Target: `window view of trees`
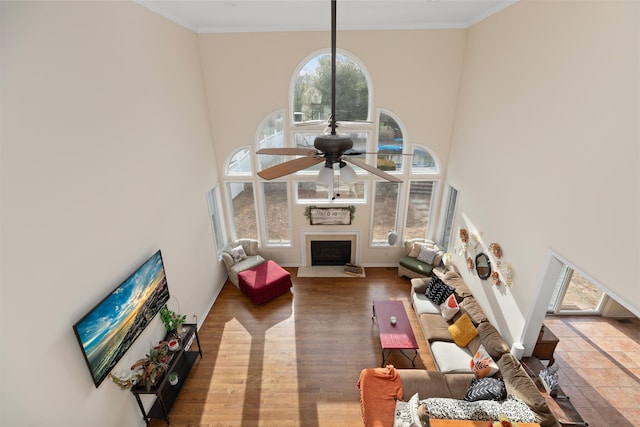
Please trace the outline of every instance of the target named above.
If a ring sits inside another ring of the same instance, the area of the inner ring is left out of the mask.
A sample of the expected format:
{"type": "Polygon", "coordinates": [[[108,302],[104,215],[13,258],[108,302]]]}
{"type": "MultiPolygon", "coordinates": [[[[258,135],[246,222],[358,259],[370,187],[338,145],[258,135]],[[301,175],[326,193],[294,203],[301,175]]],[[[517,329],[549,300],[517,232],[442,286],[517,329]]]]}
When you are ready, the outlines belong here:
{"type": "Polygon", "coordinates": [[[373,214],[372,235],[371,241],[375,244],[383,244],[387,242],[387,236],[390,231],[395,231],[397,228],[396,222],[398,206],[399,188],[399,184],[390,182],[377,182],[375,188],[374,210],[373,214]]]}
{"type": "MultiPolygon", "coordinates": [[[[323,120],[328,119],[331,113],[331,54],[323,54],[313,59],[303,67],[296,79],[294,90],[294,121],[323,120]]],[[[367,80],[359,65],[345,55],[336,54],[336,120],[347,121],[361,121],[368,120],[369,90],[367,80]]]]}

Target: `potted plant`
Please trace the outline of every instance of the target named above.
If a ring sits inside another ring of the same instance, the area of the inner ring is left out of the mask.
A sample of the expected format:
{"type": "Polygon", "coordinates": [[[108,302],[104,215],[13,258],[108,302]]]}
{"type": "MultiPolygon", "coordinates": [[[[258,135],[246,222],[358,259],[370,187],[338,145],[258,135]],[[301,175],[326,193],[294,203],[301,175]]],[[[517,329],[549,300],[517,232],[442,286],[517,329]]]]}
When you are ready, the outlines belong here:
{"type": "Polygon", "coordinates": [[[172,372],[169,376],[169,381],[170,385],[174,386],[178,383],[179,379],[179,377],[177,373],[176,372],[172,372]]]}
{"type": "Polygon", "coordinates": [[[143,358],[134,363],[131,367],[131,372],[129,376],[122,378],[110,373],[112,381],[126,391],[137,385],[144,385],[148,391],[159,382],[168,367],[171,357],[167,341],[160,341],[159,345],[151,348],[148,354],[143,358]]]}
{"type": "Polygon", "coordinates": [[[181,335],[182,330],[182,324],[186,321],[186,316],[177,314],[173,311],[168,309],[167,305],[164,305],[160,311],[160,316],[164,325],[166,330],[170,332],[175,330],[178,336],[181,335]]]}

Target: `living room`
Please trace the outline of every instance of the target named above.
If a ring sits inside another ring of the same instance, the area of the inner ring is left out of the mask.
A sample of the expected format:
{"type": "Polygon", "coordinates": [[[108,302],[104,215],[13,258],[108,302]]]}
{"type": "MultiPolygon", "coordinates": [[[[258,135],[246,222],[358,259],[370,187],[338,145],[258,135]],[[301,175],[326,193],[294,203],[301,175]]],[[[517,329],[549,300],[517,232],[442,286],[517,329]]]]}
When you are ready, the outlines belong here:
{"type": "MultiPolygon", "coordinates": [[[[111,384],[93,387],[71,326],[144,260],[161,247],[165,260],[170,291],[190,320],[202,322],[226,283],[226,272],[216,252],[206,194],[224,182],[223,169],[231,153],[253,143],[258,123],[271,112],[288,107],[288,88],[294,70],[308,55],[328,47],[328,32],[198,34],[131,2],[3,2],[0,6],[2,50],[2,318],[2,421],[8,425],[56,424],[133,425],[141,421],[134,399],[111,384]],[[26,331],[7,327],[18,320],[26,331]],[[261,69],[260,79],[253,78],[256,67],[261,69]]],[[[594,278],[604,291],[636,315],[640,314],[637,296],[639,281],[638,72],[638,4],[634,2],[537,2],[521,1],[470,27],[438,30],[348,31],[339,33],[339,47],[356,55],[368,69],[375,87],[375,104],[400,116],[412,141],[428,146],[440,159],[439,204],[447,184],[459,190],[454,230],[462,226],[482,233],[484,243],[500,242],[514,273],[513,286],[496,290],[469,275],[469,285],[510,342],[531,340],[543,318],[553,289],[543,283],[551,265],[561,259],[594,278]]],[[[301,265],[300,235],[309,227],[302,206],[291,206],[292,248],[266,249],[265,254],[285,266],[301,265]]],[[[399,246],[376,248],[363,243],[358,262],[371,267],[394,267],[403,252],[399,246]]],[[[124,370],[154,343],[162,328],[158,320],[147,329],[117,369],[124,370]]],[[[370,205],[358,205],[352,229],[368,242],[370,205]]],[[[466,272],[464,260],[457,258],[456,267],[466,272]]]]}

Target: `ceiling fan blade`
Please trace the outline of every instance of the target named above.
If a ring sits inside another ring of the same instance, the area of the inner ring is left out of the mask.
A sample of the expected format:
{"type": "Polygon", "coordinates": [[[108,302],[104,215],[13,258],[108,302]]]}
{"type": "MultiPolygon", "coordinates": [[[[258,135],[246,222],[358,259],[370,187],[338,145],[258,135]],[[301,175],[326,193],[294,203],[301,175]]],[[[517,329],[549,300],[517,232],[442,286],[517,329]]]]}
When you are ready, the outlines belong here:
{"type": "Polygon", "coordinates": [[[318,152],[316,149],[298,148],[265,148],[257,151],[256,150],[256,154],[279,155],[285,155],[308,156],[312,156],[318,154],[318,152]]]}
{"type": "Polygon", "coordinates": [[[361,160],[353,158],[349,159],[350,158],[344,158],[344,160],[353,164],[374,174],[391,182],[396,182],[401,184],[402,180],[396,177],[386,173],[377,168],[370,165],[361,160]]]}
{"type": "Polygon", "coordinates": [[[310,156],[306,157],[303,157],[291,160],[269,168],[262,170],[257,173],[260,177],[266,180],[270,180],[282,177],[283,176],[288,175],[315,165],[324,161],[324,158],[317,156],[310,156]]]}

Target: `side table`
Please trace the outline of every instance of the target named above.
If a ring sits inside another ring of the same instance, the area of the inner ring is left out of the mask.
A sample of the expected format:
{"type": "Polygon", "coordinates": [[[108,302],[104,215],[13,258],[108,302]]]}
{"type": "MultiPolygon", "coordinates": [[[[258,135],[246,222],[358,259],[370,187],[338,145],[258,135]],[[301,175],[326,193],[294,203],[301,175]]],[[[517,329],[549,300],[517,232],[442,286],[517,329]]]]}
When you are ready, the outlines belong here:
{"type": "Polygon", "coordinates": [[[554,356],[554,352],[559,340],[550,330],[543,325],[541,329],[536,343],[532,355],[540,360],[548,360],[549,362],[548,366],[553,365],[555,361],[554,356]]]}
{"type": "Polygon", "coordinates": [[[557,389],[557,395],[551,397],[538,377],[539,372],[545,367],[539,359],[535,357],[524,357],[521,362],[527,373],[534,382],[545,399],[549,407],[562,426],[588,426],[571,402],[569,397],[562,390],[559,385],[557,389]]]}

